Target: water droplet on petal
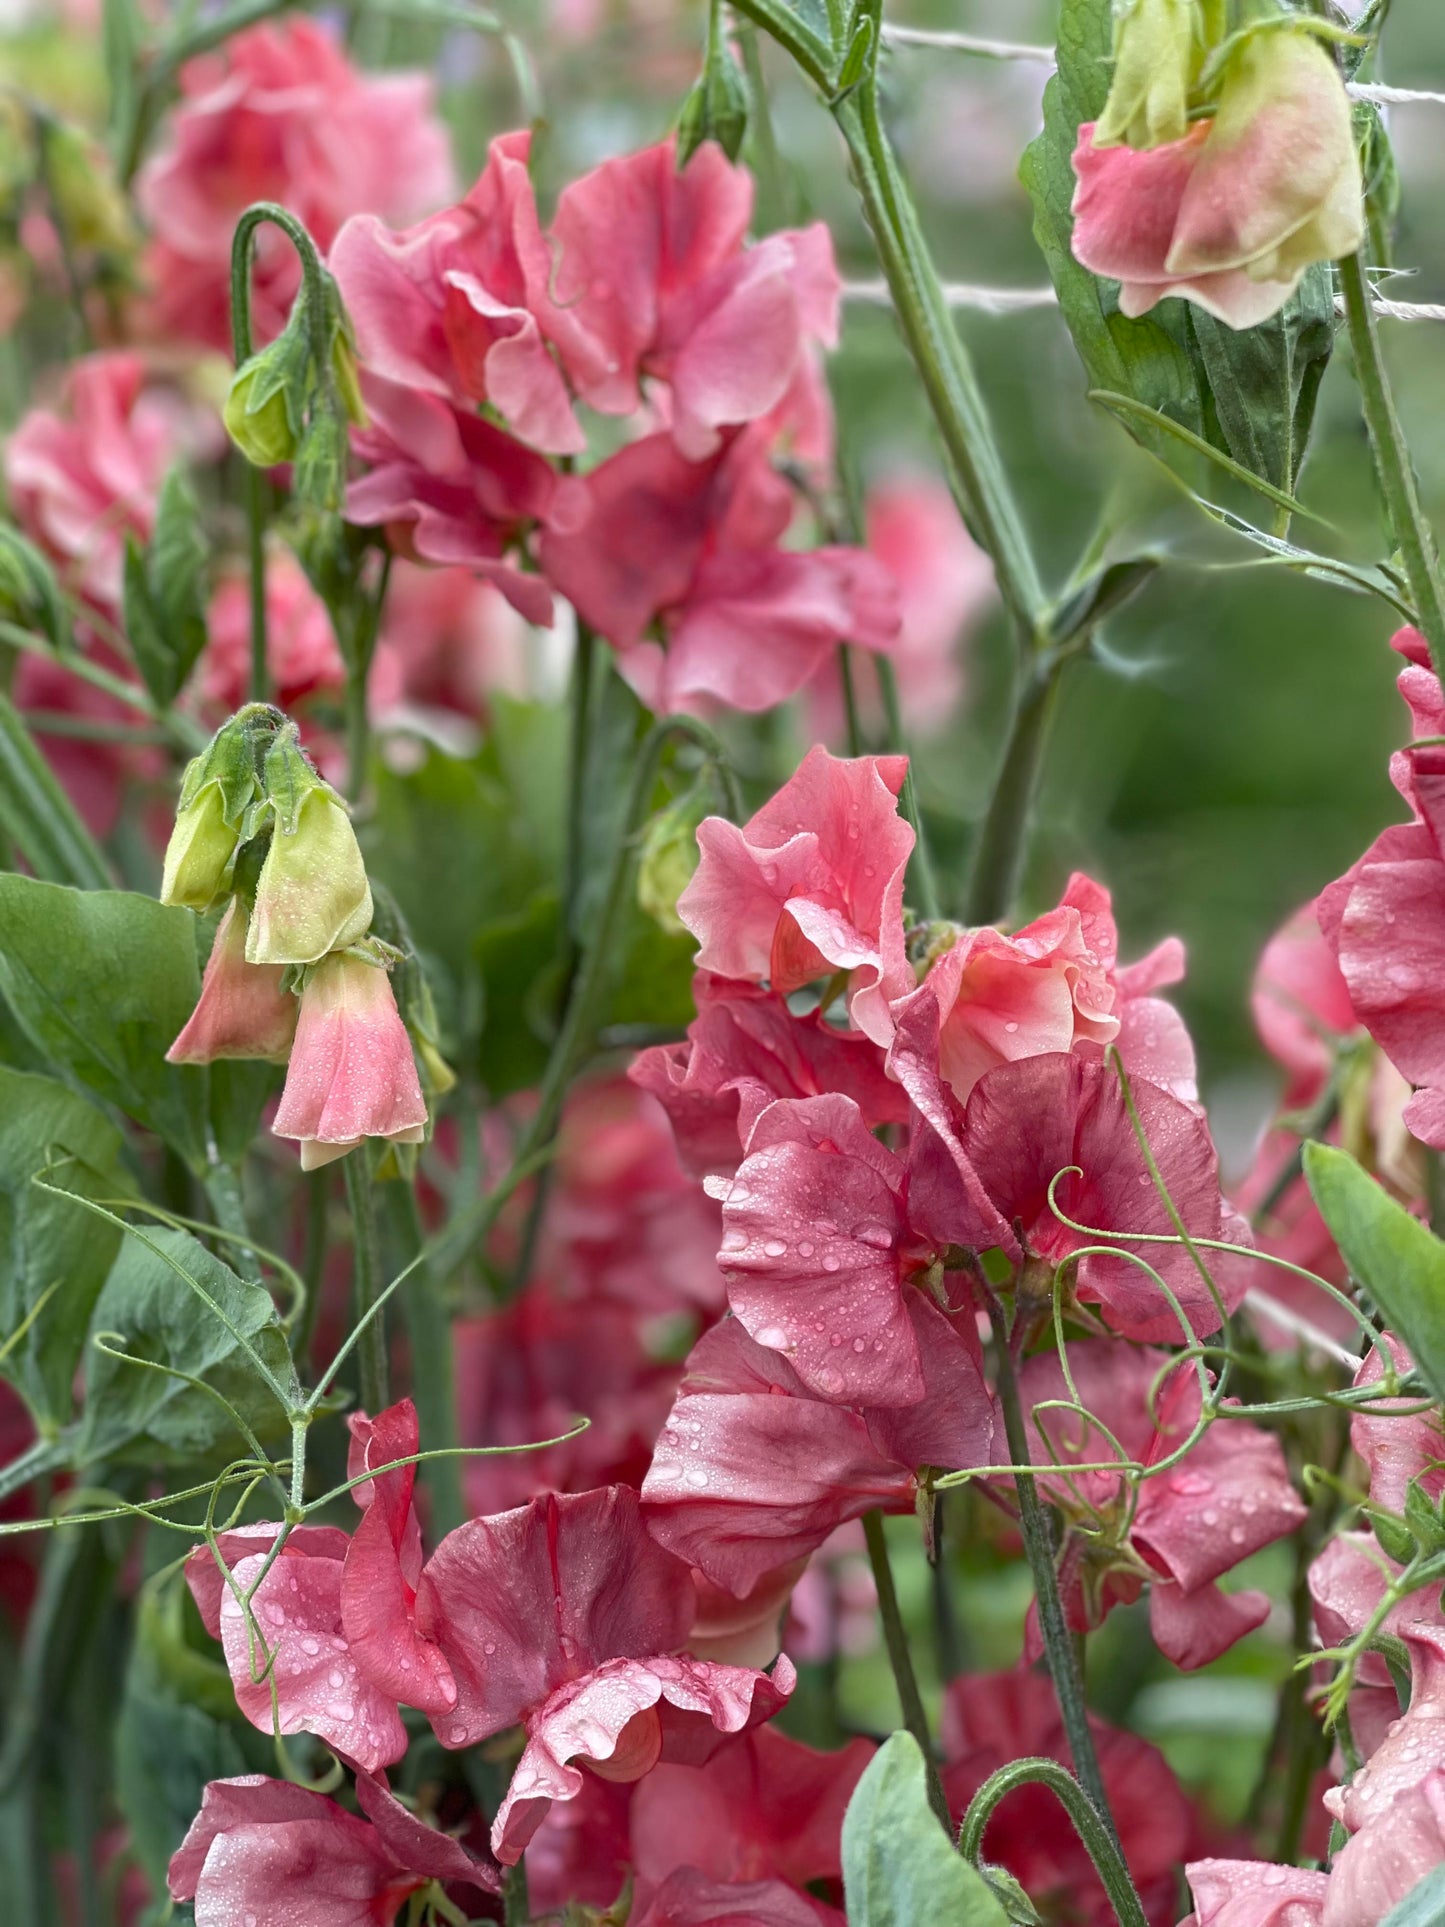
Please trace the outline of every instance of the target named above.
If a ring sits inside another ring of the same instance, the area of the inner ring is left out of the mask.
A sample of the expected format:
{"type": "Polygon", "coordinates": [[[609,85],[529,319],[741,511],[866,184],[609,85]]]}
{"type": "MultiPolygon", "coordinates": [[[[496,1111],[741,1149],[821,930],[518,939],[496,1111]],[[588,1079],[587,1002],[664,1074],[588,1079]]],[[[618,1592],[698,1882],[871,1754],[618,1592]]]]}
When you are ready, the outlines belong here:
{"type": "Polygon", "coordinates": [[[771,1239],[766,1241],[763,1248],[766,1255],[771,1258],[780,1258],[786,1255],[787,1247],[786,1243],[777,1239],[771,1239]]]}

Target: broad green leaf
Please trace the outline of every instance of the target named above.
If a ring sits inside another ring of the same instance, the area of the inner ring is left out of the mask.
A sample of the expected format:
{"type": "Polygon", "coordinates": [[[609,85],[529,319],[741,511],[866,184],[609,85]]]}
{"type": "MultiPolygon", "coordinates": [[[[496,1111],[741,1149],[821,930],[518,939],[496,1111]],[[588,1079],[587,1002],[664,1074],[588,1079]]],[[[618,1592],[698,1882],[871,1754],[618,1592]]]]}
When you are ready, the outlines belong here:
{"type": "Polygon", "coordinates": [[[215,1392],[228,1402],[264,1444],[286,1432],[283,1406],[245,1347],[249,1346],[284,1388],[292,1375],[286,1340],[271,1297],[263,1287],[245,1282],[185,1231],[145,1227],[127,1235],[95,1306],[90,1332],[131,1355],[124,1359],[92,1344],[86,1363],[86,1401],[78,1448],[83,1463],[127,1454],[152,1463],[157,1456],[181,1465],[247,1453],[247,1443],[215,1392]],[[172,1374],[171,1370],[202,1381],[211,1391],[172,1374]],[[137,1358],[172,1370],[151,1369],[137,1358]]]}
{"type": "Polygon", "coordinates": [[[164,1893],[166,1866],[196,1814],[207,1781],[243,1774],[248,1766],[235,1726],[234,1696],[225,1667],[188,1647],[180,1623],[181,1597],[173,1585],[158,1598],[150,1588],[142,1593],[115,1738],[116,1792],[136,1854],[156,1890],[164,1893]]]}
{"type": "Polygon", "coordinates": [[[147,688],[159,706],[167,709],[181,691],[206,642],[206,549],[199,504],[183,469],[172,468],[162,486],[153,536],[144,556],[133,541],[127,543],[124,571],[124,617],[128,640],[147,688]]]}
{"type": "Polygon", "coordinates": [[[103,856],[7,695],[0,694],[0,829],[19,851],[34,874],[43,880],[103,891],[112,881],[103,856]]]}
{"type": "MultiPolygon", "coordinates": [[[[1234,332],[1178,298],[1168,298],[1145,316],[1132,320],[1118,312],[1118,284],[1095,276],[1074,261],[1071,246],[1074,176],[1071,161],[1080,125],[1097,119],[1108,93],[1112,42],[1112,0],[1061,0],[1057,71],[1045,91],[1044,128],[1025,154],[1021,175],[1034,203],[1034,233],[1045,255],[1067,324],[1087,370],[1090,387],[1128,395],[1185,427],[1280,489],[1292,490],[1302,461],[1320,380],[1333,341],[1334,319],[1327,268],[1312,269],[1280,316],[1254,329],[1234,332]]],[[[1127,424],[1145,446],[1178,465],[1181,451],[1145,418],[1127,424]]]]}
{"type": "Polygon", "coordinates": [[[194,921],[189,912],[126,891],[78,891],[12,873],[0,875],[0,987],[26,1035],[61,1071],[161,1135],[198,1170],[206,1167],[206,1076],[201,1069],[167,1065],[164,1054],[190,1014],[199,992],[194,921]]]}
{"type": "Polygon", "coordinates": [[[63,1425],[71,1416],[73,1375],[82,1353],[94,1303],[116,1254],[121,1233],[30,1181],[49,1166],[57,1185],[95,1197],[113,1197],[128,1187],[118,1167],[122,1138],[100,1111],[68,1087],[53,1080],[0,1067],[0,1348],[0,1371],[20,1389],[37,1418],[50,1425],[63,1425]]]}
{"type": "Polygon", "coordinates": [[[1007,1914],[980,1874],[957,1851],[928,1804],[924,1759],[915,1739],[899,1730],[877,1752],[854,1791],[843,1823],[842,1854],[848,1927],[918,1927],[925,1922],[947,1923],[947,1927],[1009,1927],[1007,1914]]]}
{"type": "Polygon", "coordinates": [[[559,987],[556,968],[561,934],[560,904],[555,890],[538,891],[520,910],[491,920],[476,936],[475,952],[485,989],[478,1071],[494,1100],[537,1083],[544,1071],[555,1030],[555,1013],[559,987]]]}
{"type": "Polygon", "coordinates": [[[43,636],[59,654],[73,644],[73,629],[65,610],[54,572],[48,559],[13,527],[0,524],[0,616],[43,636]]]}
{"type": "Polygon", "coordinates": [[[1445,1244],[1394,1200],[1344,1151],[1313,1141],[1304,1147],[1304,1170],[1313,1198],[1352,1275],[1369,1294],[1390,1327],[1407,1345],[1421,1373],[1437,1397],[1445,1399],[1445,1244]]]}
{"type": "Polygon", "coordinates": [[[1445,1865],[1429,1872],[1383,1920],[1382,1927],[1445,1927],[1445,1865]]]}

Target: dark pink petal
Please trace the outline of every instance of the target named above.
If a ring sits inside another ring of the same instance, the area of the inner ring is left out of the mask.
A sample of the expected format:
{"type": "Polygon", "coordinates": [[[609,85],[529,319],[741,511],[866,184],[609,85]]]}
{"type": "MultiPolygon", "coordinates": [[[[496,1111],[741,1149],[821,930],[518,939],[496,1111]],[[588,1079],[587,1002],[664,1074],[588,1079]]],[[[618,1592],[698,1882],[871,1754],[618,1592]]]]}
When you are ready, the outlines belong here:
{"type": "Polygon", "coordinates": [[[1265,1047],[1290,1074],[1284,1102],[1295,1105],[1313,1101],[1333,1067],[1335,1043],[1357,1029],[1358,1021],[1333,951],[1323,936],[1313,902],[1298,910],[1267,943],[1256,970],[1251,998],[1255,1023],[1265,1047]]]}
{"type": "MultiPolygon", "coordinates": [[[[221,1607],[227,1591],[226,1580],[208,1546],[199,1546],[188,1556],[184,1567],[186,1580],[206,1630],[215,1638],[221,1638],[221,1607]]],[[[280,1522],[263,1522],[235,1528],[217,1535],[217,1544],[225,1567],[231,1571],[242,1558],[269,1551],[284,1528],[280,1522]]],[[[317,1557],[339,1562],[344,1559],[351,1539],[341,1528],[303,1525],[293,1526],[286,1540],[286,1549],[292,1557],[317,1557]]]]}
{"type": "Polygon", "coordinates": [[[719,1258],[734,1311],[757,1343],[784,1354],[813,1395],[845,1404],[910,1405],[923,1395],[924,1380],[903,1296],[908,1230],[901,1196],[903,1172],[898,1160],[872,1137],[856,1105],[844,1097],[778,1101],[759,1117],[744,1160],[724,1199],[724,1234],[719,1258]]]}
{"type": "Polygon", "coordinates": [[[1228,1593],[1210,1583],[1187,1593],[1179,1584],[1151,1584],[1149,1599],[1151,1632],[1162,1654],[1182,1670],[1194,1670],[1213,1661],[1269,1617],[1270,1596],[1257,1590],[1228,1593]]]}
{"type": "Polygon", "coordinates": [[[575,1681],[608,1660],[666,1652],[683,1644],[695,1606],[687,1569],[649,1535],[640,1517],[636,1492],[615,1486],[576,1495],[548,1495],[518,1509],[464,1525],[445,1537],[423,1572],[415,1609],[418,1633],[438,1646],[450,1665],[459,1692],[454,1711],[438,1723],[438,1736],[449,1746],[467,1745],[513,1724],[569,1681],[575,1681]]]}
{"type": "Polygon", "coordinates": [[[466,1882],[491,1892],[499,1891],[500,1880],[495,1868],[480,1860],[449,1835],[422,1822],[391,1793],[384,1776],[358,1772],[355,1785],[356,1799],[389,1853],[398,1864],[429,1879],[466,1882]]]}
{"type": "Polygon", "coordinates": [[[643,1912],[632,1914],[633,1927],[818,1927],[824,1917],[842,1919],[831,1909],[824,1909],[781,1881],[715,1881],[693,1868],[682,1867],[671,1873],[649,1897],[644,1894],[643,1912]]]}
{"type": "Polygon", "coordinates": [[[168,1886],[175,1899],[192,1899],[207,1855],[216,1838],[241,1826],[266,1826],[296,1821],[335,1822],[358,1837],[366,1832],[361,1823],[323,1795],[262,1775],[249,1775],[211,1782],[205,1788],[201,1809],[169,1864],[168,1886]]]}

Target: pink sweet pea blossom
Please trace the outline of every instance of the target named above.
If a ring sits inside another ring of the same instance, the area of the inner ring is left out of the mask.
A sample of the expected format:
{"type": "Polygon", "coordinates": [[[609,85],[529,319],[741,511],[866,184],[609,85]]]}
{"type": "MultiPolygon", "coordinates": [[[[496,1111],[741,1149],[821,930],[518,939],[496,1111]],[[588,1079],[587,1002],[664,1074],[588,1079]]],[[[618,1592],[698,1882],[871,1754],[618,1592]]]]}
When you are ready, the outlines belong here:
{"type": "MultiPolygon", "coordinates": [[[[973,1795],[995,1769],[1024,1755],[1039,1755],[1071,1764],[1061,1719],[1048,1678],[1035,1671],[1017,1670],[956,1678],[946,1688],[941,1722],[945,1756],[943,1781],[951,1812],[960,1819],[973,1795]]],[[[1102,1779],[1133,1880],[1151,1927],[1174,1927],[1178,1863],[1195,1847],[1196,1817],[1160,1752],[1146,1741],[1090,1717],[1102,1779]]],[[[1008,1870],[1021,1882],[1045,1918],[1069,1918],[1093,1927],[1113,1927],[1115,1915],[1086,1851],[1073,1829],[1060,1823],[1053,1795],[1035,1784],[1011,1792],[995,1809],[984,1836],[984,1859],[1008,1870]]]]}
{"type": "MultiPolygon", "coordinates": [[[[430,1714],[443,1714],[456,1703],[456,1685],[440,1649],[417,1633],[415,1622],[416,1591],[422,1568],[421,1533],[412,1498],[417,1468],[414,1464],[383,1471],[352,1490],[364,1513],[345,1555],[341,1584],[341,1617],[349,1650],[373,1687],[430,1714]]],[[[348,1420],[352,1438],[347,1473],[353,1478],[419,1452],[419,1428],[414,1403],[406,1398],[372,1419],[355,1413],[348,1420]]]]}
{"type": "Polygon", "coordinates": [[[551,454],[578,454],[586,445],[560,370],[543,337],[530,302],[553,274],[553,258],[541,232],[528,168],[530,133],[518,131],[493,141],[485,170],[463,201],[398,234],[374,214],[360,214],[345,224],[329,257],[356,332],[359,354],[370,371],[396,383],[463,403],[490,403],[520,439],[551,454]]]}
{"type": "Polygon", "coordinates": [[[393,1699],[364,1675],[350,1649],[342,1617],[343,1572],[350,1545],[347,1535],[334,1527],[294,1527],[274,1560],[267,1561],[282,1527],[267,1522],[218,1534],[218,1548],[231,1580],[222,1575],[208,1546],[199,1547],[186,1562],[186,1575],[206,1629],[221,1640],[240,1710],[263,1733],[314,1733],[359,1768],[372,1770],[402,1758],[408,1741],[393,1699]],[[248,1605],[242,1599],[255,1586],[248,1605]]]}
{"type": "Polygon", "coordinates": [[[752,210],[752,180],[745,169],[730,164],[715,143],[704,143],[679,173],[672,140],[608,161],[563,190],[549,235],[553,260],[529,287],[529,305],[554,345],[577,397],[603,414],[633,414],[643,402],[645,379],[662,381],[670,393],[671,434],[681,454],[696,463],[716,451],[722,429],[761,419],[783,403],[813,343],[832,346],[837,337],[839,284],[826,226],[773,234],[749,249],[743,243],[752,210]]]}
{"type": "Polygon", "coordinates": [[[1321,1927],[1377,1927],[1428,1873],[1445,1863],[1445,1766],[1437,1765],[1387,1805],[1347,1842],[1332,1864],[1326,1890],[1321,1927]]]}
{"type": "Polygon", "coordinates": [[[801,688],[843,639],[875,651],[890,648],[898,626],[896,584],[866,550],[835,546],[801,550],[781,546],[796,509],[793,490],[771,467],[772,427],[760,423],[726,437],[716,452],[697,462],[685,459],[668,433],[651,434],[610,456],[573,485],[564,527],[555,516],[542,533],[537,553],[547,579],[617,651],[619,669],[648,706],[664,714],[710,697],[749,712],[771,708],[801,688]]]}
{"type": "MultiPolygon", "coordinates": [[[[189,62],[180,75],[182,100],[172,119],[169,139],[142,169],[137,192],[153,237],[144,266],[151,288],[151,325],[161,337],[196,340],[229,352],[229,275],[232,232],[243,210],[258,200],[280,202],[298,217],[324,253],[349,215],[369,211],[396,222],[411,221],[446,199],[454,186],[447,133],[433,112],[433,83],[424,74],[365,74],[354,68],[332,35],[315,22],[297,17],[235,33],[220,49],[189,62]]],[[[264,341],[280,331],[299,286],[300,267],[294,250],[282,234],[264,228],[257,237],[253,308],[256,336],[264,341]]]]}
{"type": "Polygon", "coordinates": [[[500,1888],[496,1872],[447,1836],[420,1822],[391,1796],[384,1783],[361,1773],[355,1791],[367,1819],[358,1818],[318,1792],[255,1774],[208,1784],[200,1811],[169,1865],[168,1886],[173,1899],[193,1901],[197,1927],[229,1927],[242,1920],[264,1920],[268,1927],[373,1927],[392,1920],[406,1898],[435,1879],[465,1883],[493,1894],[500,1888]]]}
{"type": "Polygon", "coordinates": [[[1196,1909],[1180,1927],[1320,1927],[1328,1882],[1326,1874],[1252,1861],[1209,1859],[1191,1863],[1185,1869],[1196,1909]]]}
{"type": "Polygon", "coordinates": [[[903,949],[902,912],[904,877],[915,836],[896,805],[907,771],[906,758],[895,756],[838,759],[816,745],[786,784],[741,828],[721,818],[707,818],[699,827],[700,865],[678,901],[678,916],[699,939],[698,967],[722,976],[769,984],[780,996],[836,971],[849,972],[848,1005],[854,1024],[881,1042],[891,1034],[886,1002],[914,987],[903,949]]]}
{"type": "Polygon", "coordinates": [[[185,413],[158,390],[146,386],[145,363],[130,351],[106,351],[82,357],[67,369],[58,408],[33,407],[5,442],[5,473],[11,508],[21,529],[56,561],[70,587],[111,614],[119,609],[126,535],[148,541],[164,474],[186,443],[185,413]]]}
{"type": "Polygon", "coordinates": [[[522,620],[498,590],[463,567],[423,567],[397,557],[393,562],[370,685],[374,709],[382,722],[395,725],[420,717],[435,732],[455,715],[484,722],[495,694],[521,697],[528,692],[528,634],[522,620]]]}
{"type": "Polygon", "coordinates": [[[1082,873],[1072,875],[1059,906],[1011,935],[986,927],[963,932],[931,965],[918,996],[932,995],[940,1013],[939,1058],[941,1071],[957,1097],[965,1100],[981,1075],[999,1063],[1078,1048],[1097,1057],[1107,1045],[1116,1044],[1128,1070],[1168,1088],[1187,1101],[1196,1097],[1194,1057],[1188,1034],[1177,1012],[1151,992],[1183,977],[1183,950],[1177,939],[1168,940],[1137,965],[1121,970],[1117,960],[1118,939],[1109,892],[1082,873]]]}
{"type": "Polygon", "coordinates": [[[870,1127],[908,1121],[908,1099],[900,1086],[886,1075],[884,1053],[863,1033],[835,1028],[818,1011],[795,1017],[782,996],[750,983],[698,971],[692,985],[698,1013],[683,1044],[654,1046],[639,1053],[628,1071],[631,1079],[660,1100],[670,1120],[683,1166],[696,1177],[732,1175],[759,1115],[775,1098],[810,1097],[833,1091],[855,1100],[870,1127]]]}
{"type": "Polygon", "coordinates": [[[259,1059],[282,1064],[288,1059],[297,1023],[297,999],[283,984],[284,967],[246,962],[247,913],[241,898],[233,896],[219,922],[194,1011],[166,1054],[168,1062],[199,1064],[221,1059],[259,1059]]]}
{"type": "Polygon", "coordinates": [[[272,1126],[276,1135],[300,1140],[302,1169],[312,1169],[345,1155],[368,1136],[409,1144],[423,1141],[427,1115],[409,1035],[400,1017],[386,970],[346,951],[326,956],[314,969],[301,994],[296,1034],[281,1102],[272,1126]]]}
{"type": "MultiPolygon", "coordinates": [[[[813,1552],[839,1524],[873,1509],[905,1513],[915,1509],[924,1468],[955,1469],[987,1462],[994,1427],[971,1313],[953,1321],[921,1292],[909,1292],[905,1315],[919,1361],[924,1396],[912,1405],[855,1408],[817,1402],[786,1355],[750,1339],[738,1318],[723,1321],[696,1344],[641,1491],[648,1524],[656,1539],[739,1600],[748,1597],[768,1576],[813,1552]]],[[[776,1626],[781,1597],[772,1602],[772,1624],[776,1626]]]]}
{"type": "Polygon", "coordinates": [[[1073,162],[1075,173],[1073,252],[1082,266],[1121,282],[1119,308],[1125,316],[1141,316],[1167,295],[1183,296],[1235,329],[1252,327],[1278,312],[1294,291],[1307,266],[1355,252],[1363,236],[1363,191],[1349,101],[1331,53],[1306,32],[1256,33],[1243,42],[1226,67],[1224,90],[1214,119],[1197,121],[1182,138],[1151,149],[1095,145],[1093,123],[1081,125],[1073,162]]]}
{"type": "Polygon", "coordinates": [[[633,1927],[822,1927],[823,1922],[842,1922],[841,1912],[824,1907],[781,1881],[717,1882],[694,1868],[676,1870],[655,1890],[644,1887],[639,1896],[641,1912],[635,1908],[629,1919],[633,1927]]]}
{"type": "MultiPolygon", "coordinates": [[[[1291,1485],[1279,1441],[1258,1427],[1225,1417],[1215,1421],[1174,1469],[1140,1480],[1134,1495],[1121,1475],[1089,1471],[1041,1481],[1051,1500],[1081,1532],[1070,1535],[1061,1559],[1062,1588],[1071,1622],[1082,1631],[1097,1625],[1114,1604],[1136,1597],[1145,1581],[1149,1584],[1151,1629],[1162,1652],[1185,1671],[1207,1664],[1266,1618],[1270,1601],[1264,1592],[1222,1593],[1217,1581],[1246,1558],[1299,1527],[1307,1511],[1291,1485]]],[[[1111,1439],[1146,1470],[1176,1452],[1191,1435],[1200,1415],[1201,1394],[1194,1366],[1183,1365],[1161,1382],[1152,1417],[1148,1400],[1169,1355],[1121,1347],[1117,1340],[1089,1340],[1069,1346],[1069,1360],[1078,1397],[1109,1435],[1077,1413],[1051,1406],[1034,1417],[1033,1457],[1037,1463],[1088,1464],[1116,1457],[1111,1439]]],[[[1058,1356],[1041,1353],[1027,1361],[1020,1376],[1021,1397],[1028,1408],[1070,1398],[1058,1356]]]]}
{"type": "MultiPolygon", "coordinates": [[[[1346,875],[1322,892],[1317,907],[1322,930],[1336,957],[1357,1017],[1416,1091],[1403,1117],[1413,1134],[1435,1149],[1445,1145],[1445,845],[1445,748],[1425,742],[1399,752],[1391,761],[1391,779],[1413,808],[1415,821],[1386,829],[1346,875]]],[[[1418,739],[1441,735],[1445,709],[1422,636],[1407,628],[1393,637],[1393,645],[1410,663],[1398,678],[1418,739]]]]}
{"type": "Polygon", "coordinates": [[[1288,1073],[1283,1102],[1288,1106],[1310,1105],[1319,1097],[1332,1070],[1339,1045],[1357,1031],[1360,1025],[1334,954],[1321,930],[1315,901],[1301,907],[1267,943],[1257,966],[1251,992],[1251,1005],[1256,1027],[1267,1051],[1288,1073]]]}
{"type": "Polygon", "coordinates": [[[573,1497],[549,1495],[517,1510],[471,1522],[448,1535],[424,1569],[417,1599],[417,1630],[441,1647],[458,1686],[457,1705],[436,1727],[445,1746],[468,1746],[520,1722],[527,1743],[492,1827],[492,1847],[504,1864],[515,1863],[553,1801],[573,1800],[586,1784],[577,1761],[620,1783],[638,1780],[662,1759],[702,1762],[729,1735],[769,1718],[793,1690],[793,1669],[780,1659],[774,1676],[677,1656],[693,1618],[693,1591],[686,1567],[661,1548],[645,1530],[634,1491],[616,1485],[573,1497]]]}

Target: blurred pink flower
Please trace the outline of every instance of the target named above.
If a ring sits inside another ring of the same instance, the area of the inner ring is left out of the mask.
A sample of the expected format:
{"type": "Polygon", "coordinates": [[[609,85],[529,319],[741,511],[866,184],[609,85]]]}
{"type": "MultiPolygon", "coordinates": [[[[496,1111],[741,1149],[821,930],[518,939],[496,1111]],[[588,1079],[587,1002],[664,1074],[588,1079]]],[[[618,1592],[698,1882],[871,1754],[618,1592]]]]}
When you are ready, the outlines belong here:
{"type": "Polygon", "coordinates": [[[1283,1101],[1286,1106],[1310,1105],[1319,1097],[1333,1068],[1337,1046],[1360,1027],[1334,953],[1321,931],[1314,900],[1296,911],[1267,943],[1257,966],[1251,992],[1251,1005],[1257,1030],[1266,1048],[1288,1075],[1283,1101]]]}
{"type": "MultiPolygon", "coordinates": [[[[330,33],[312,20],[294,17],[235,34],[218,50],[190,61],[180,75],[182,99],[172,118],[168,140],[145,165],[138,180],[138,198],[153,235],[143,266],[151,288],[149,323],[158,335],[230,350],[229,279],[232,232],[241,213],[258,199],[278,202],[297,215],[324,254],[349,216],[367,211],[404,224],[448,199],[454,182],[446,130],[433,113],[433,81],[421,73],[364,74],[354,67],[330,33]]],[[[281,329],[299,285],[300,269],[293,247],[279,232],[265,227],[257,237],[252,308],[256,339],[269,339],[281,329]]]]}
{"type": "MultiPolygon", "coordinates": [[[[345,668],[326,609],[295,557],[282,547],[270,549],[266,559],[267,663],[273,701],[290,712],[318,693],[338,698],[346,683],[345,668]]],[[[212,595],[207,620],[208,642],[198,671],[199,690],[205,702],[221,715],[228,715],[248,700],[250,681],[250,578],[241,570],[229,570],[222,576],[212,595]]]]}
{"type": "Polygon", "coordinates": [[[445,711],[481,722],[488,714],[488,698],[496,692],[519,697],[526,693],[527,630],[515,611],[493,584],[479,580],[466,568],[422,567],[397,557],[393,562],[370,684],[373,707],[384,720],[409,712],[445,711]]]}

